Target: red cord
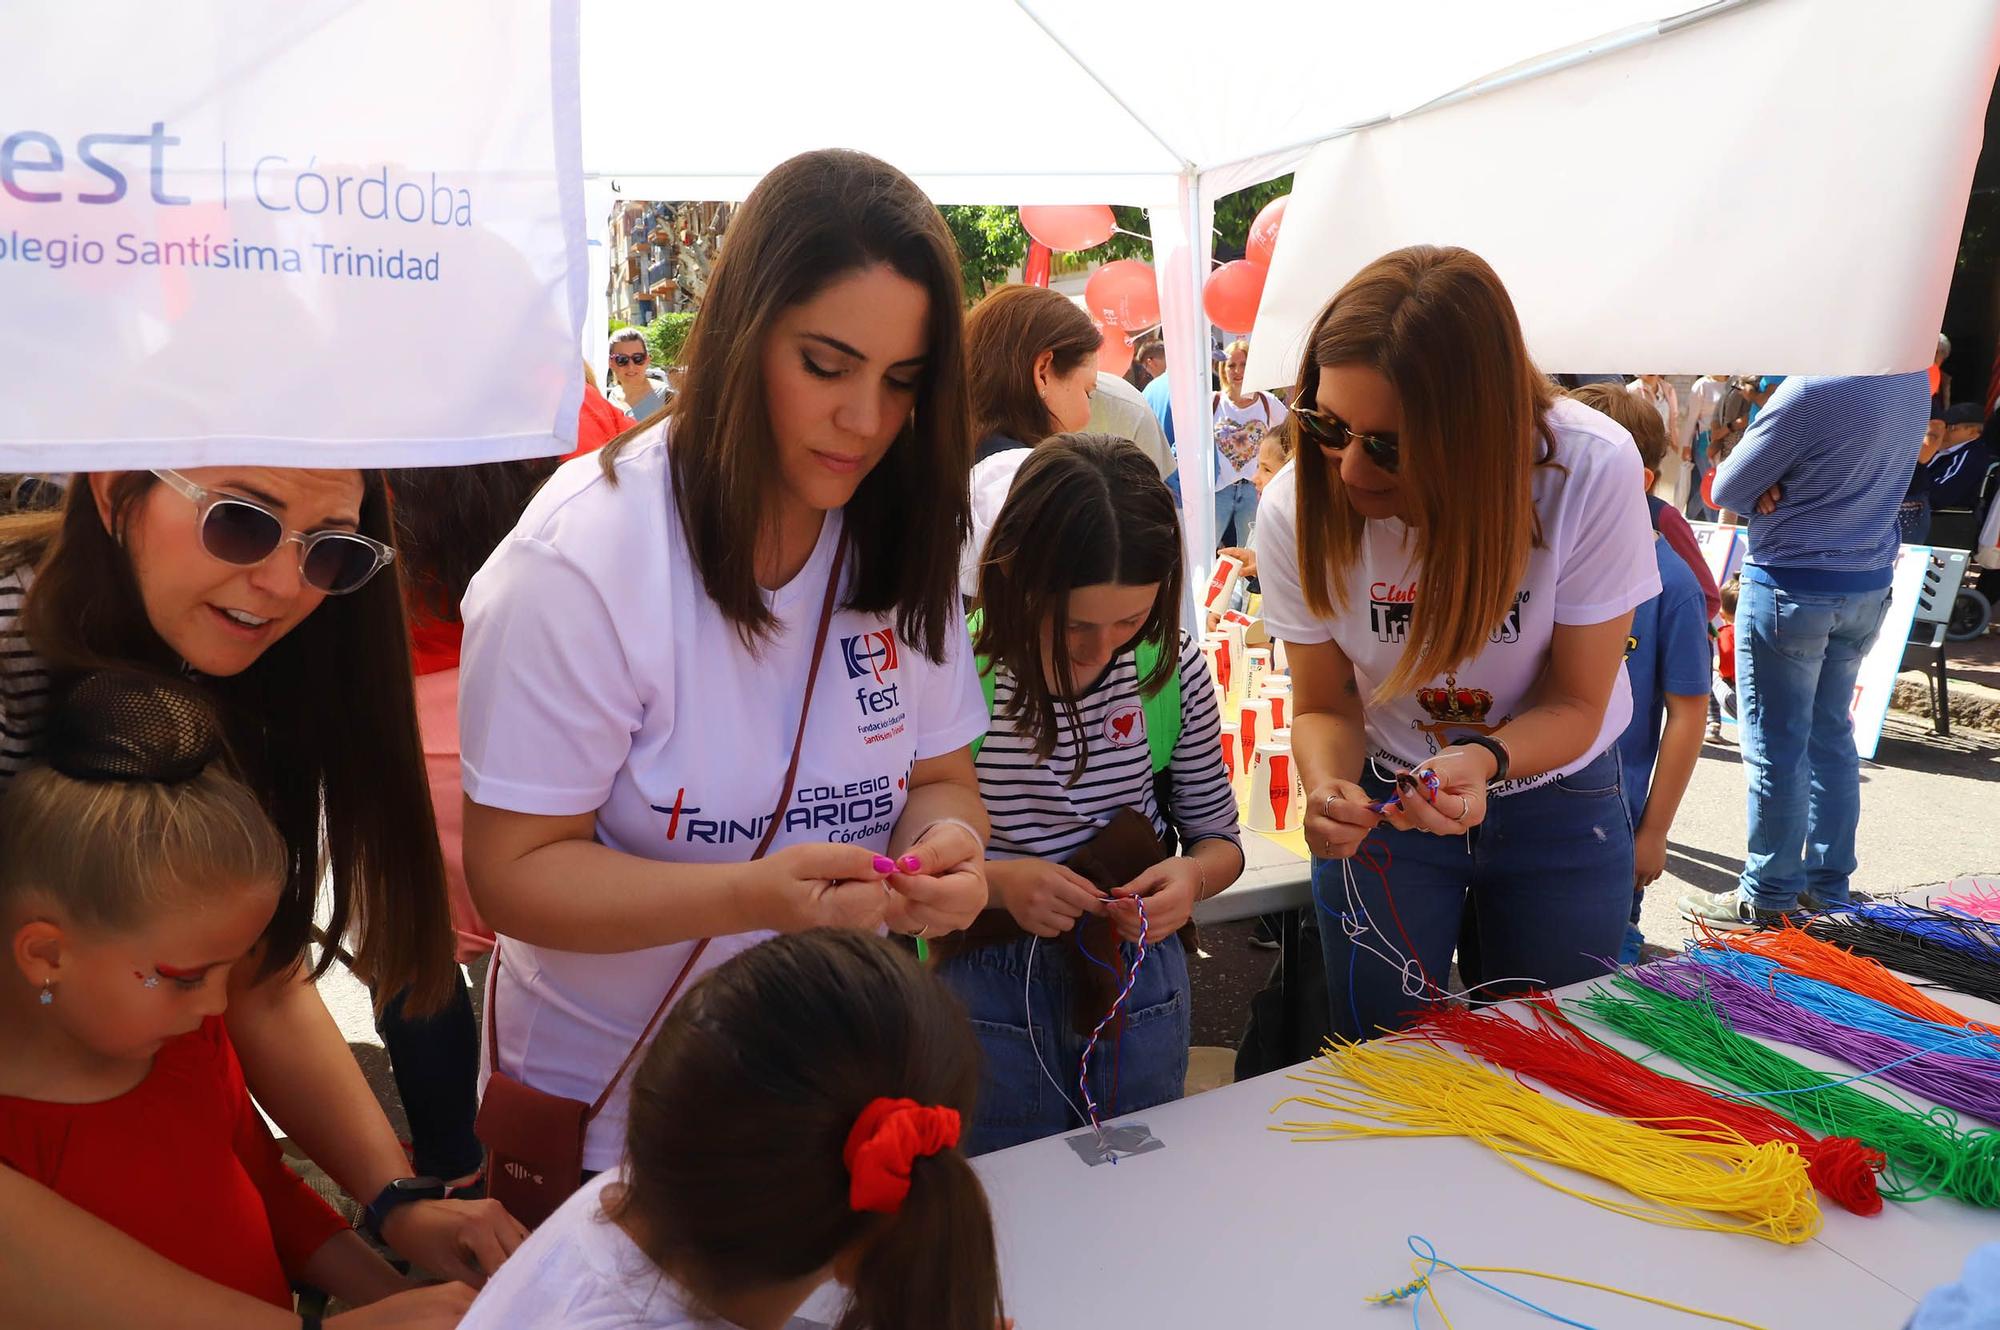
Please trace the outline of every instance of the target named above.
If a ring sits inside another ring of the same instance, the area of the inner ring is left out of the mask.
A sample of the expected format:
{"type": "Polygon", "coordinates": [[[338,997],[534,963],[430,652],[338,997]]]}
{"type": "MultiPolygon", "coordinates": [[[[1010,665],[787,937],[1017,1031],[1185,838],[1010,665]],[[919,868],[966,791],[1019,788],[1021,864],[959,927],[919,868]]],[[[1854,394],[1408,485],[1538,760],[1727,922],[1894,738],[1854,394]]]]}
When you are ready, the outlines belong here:
{"type": "Polygon", "coordinates": [[[1388,870],[1394,859],[1385,840],[1380,847],[1381,858],[1379,864],[1370,852],[1376,842],[1372,837],[1363,844],[1355,857],[1377,873],[1395,925],[1407,949],[1406,953],[1417,966],[1418,972],[1427,989],[1439,992],[1444,991],[1430,979],[1421,958],[1400,917],[1389,882],[1388,870]]]}

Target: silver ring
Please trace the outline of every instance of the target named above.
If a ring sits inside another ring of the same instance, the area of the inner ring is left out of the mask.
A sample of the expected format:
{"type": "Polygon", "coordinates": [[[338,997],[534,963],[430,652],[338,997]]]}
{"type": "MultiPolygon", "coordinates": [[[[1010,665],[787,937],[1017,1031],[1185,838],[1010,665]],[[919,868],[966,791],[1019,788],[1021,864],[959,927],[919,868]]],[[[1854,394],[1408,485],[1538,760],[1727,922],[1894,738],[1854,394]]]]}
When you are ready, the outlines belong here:
{"type": "Polygon", "coordinates": [[[1456,820],[1463,822],[1469,812],[1469,799],[1466,795],[1461,795],[1461,811],[1456,820]]]}
{"type": "Polygon", "coordinates": [[[1331,818],[1333,813],[1333,809],[1335,802],[1335,795],[1330,793],[1327,797],[1324,816],[1331,818]]]}

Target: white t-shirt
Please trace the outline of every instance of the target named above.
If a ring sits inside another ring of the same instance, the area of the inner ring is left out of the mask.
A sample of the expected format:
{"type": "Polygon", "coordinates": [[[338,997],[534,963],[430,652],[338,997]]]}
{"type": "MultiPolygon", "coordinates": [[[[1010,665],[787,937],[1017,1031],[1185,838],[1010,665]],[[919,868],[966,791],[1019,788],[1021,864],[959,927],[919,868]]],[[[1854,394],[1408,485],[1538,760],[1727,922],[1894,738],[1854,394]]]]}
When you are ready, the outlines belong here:
{"type": "Polygon", "coordinates": [[[960,568],[960,588],[965,596],[977,596],[979,592],[979,569],[986,542],[1010,492],[1013,481],[1032,450],[1027,448],[1014,448],[995,454],[975,464],[970,475],[971,531],[961,555],[960,568]]]}
{"type": "MultiPolygon", "coordinates": [[[[545,486],[467,590],[460,700],[464,793],[485,806],[549,816],[597,813],[597,839],[623,852],[661,861],[707,863],[748,861],[771,813],[791,750],[812,639],[843,519],[830,513],[809,561],[791,582],[766,596],[783,626],[755,657],[701,589],[671,497],[664,426],[634,441],[620,459],[618,487],[606,483],[595,455],[568,462],[545,486]]],[[[855,843],[882,851],[902,810],[912,763],[964,748],[986,728],[985,711],[964,630],[955,627],[942,665],[902,640],[892,617],[839,609],[830,627],[795,785],[773,850],[810,840],[855,843]]],[[[601,1092],[686,960],[689,943],[602,956],[539,947],[501,936],[499,1055],[505,1069],[538,1089],[590,1102],[601,1092]]],[[[605,1170],[622,1156],[626,1096],[622,1086],[589,1129],[583,1164],[605,1170]]],[[[713,940],[697,969],[704,972],[767,936],[757,933],[713,940]]]]}
{"type": "Polygon", "coordinates": [[[1227,392],[1214,394],[1214,438],[1216,450],[1216,491],[1254,477],[1262,440],[1269,431],[1283,424],[1290,412],[1274,395],[1263,391],[1253,394],[1248,405],[1239,407],[1232,402],[1227,392]]]}
{"type": "Polygon", "coordinates": [[[682,1290],[645,1256],[624,1230],[604,1217],[602,1195],[606,1187],[622,1181],[622,1170],[613,1169],[588,1182],[514,1252],[485,1286],[459,1324],[461,1330],[519,1330],[544,1327],[568,1330],[672,1330],[683,1327],[723,1330],[734,1323],[695,1317],[682,1290]]]}
{"type": "MultiPolygon", "coordinates": [[[[1548,417],[1559,466],[1536,466],[1532,492],[1545,539],[1532,553],[1514,607],[1485,650],[1443,678],[1425,681],[1416,694],[1365,708],[1370,755],[1390,769],[1414,768],[1463,733],[1492,733],[1516,713],[1543,670],[1556,624],[1580,626],[1610,621],[1661,593],[1640,459],[1629,434],[1612,420],[1574,401],[1558,398],[1548,417]]],[[[1271,635],[1289,643],[1336,642],[1353,663],[1363,698],[1369,698],[1400,658],[1411,627],[1418,567],[1404,524],[1391,518],[1366,522],[1359,567],[1349,575],[1347,604],[1329,621],[1312,615],[1301,590],[1297,550],[1294,466],[1287,465],[1267,487],[1253,538],[1259,565],[1264,617],[1271,635]]],[[[1620,669],[1597,735],[1583,755],[1559,771],[1502,786],[1501,794],[1529,788],[1583,767],[1615,742],[1631,718],[1629,682],[1620,669]]]]}
{"type": "Polygon", "coordinates": [[[1107,433],[1130,440],[1154,462],[1163,479],[1175,471],[1175,458],[1157,418],[1141,393],[1121,377],[1100,371],[1092,400],[1091,416],[1087,428],[1088,432],[1107,433]]]}

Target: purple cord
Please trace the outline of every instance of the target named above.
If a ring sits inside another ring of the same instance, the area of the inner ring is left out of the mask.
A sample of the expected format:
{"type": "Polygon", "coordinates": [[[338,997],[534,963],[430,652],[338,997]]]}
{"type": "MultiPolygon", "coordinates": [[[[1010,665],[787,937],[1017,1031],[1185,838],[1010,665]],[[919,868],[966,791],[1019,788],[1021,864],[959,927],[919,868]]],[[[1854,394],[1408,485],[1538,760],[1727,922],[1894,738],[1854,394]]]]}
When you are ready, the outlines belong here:
{"type": "Polygon", "coordinates": [[[1103,1133],[1098,1106],[1089,1089],[1088,1080],[1090,1060],[1102,1031],[1121,1011],[1134,988],[1141,967],[1149,951],[1146,936],[1149,926],[1146,908],[1141,897],[1128,897],[1137,906],[1141,927],[1135,956],[1122,988],[1090,1036],[1080,1060],[1079,1087],[1089,1113],[1091,1124],[1098,1135],[1101,1148],[1103,1133]]]}
{"type": "Polygon", "coordinates": [[[1682,958],[1665,960],[1629,971],[1631,978],[1670,996],[1713,1005],[1738,1033],[1771,1038],[1842,1061],[1939,1104],[2000,1124],[2000,1064],[1992,1059],[1918,1050],[1908,1043],[1844,1025],[1798,1005],[1769,990],[1720,969],[1682,958]]]}

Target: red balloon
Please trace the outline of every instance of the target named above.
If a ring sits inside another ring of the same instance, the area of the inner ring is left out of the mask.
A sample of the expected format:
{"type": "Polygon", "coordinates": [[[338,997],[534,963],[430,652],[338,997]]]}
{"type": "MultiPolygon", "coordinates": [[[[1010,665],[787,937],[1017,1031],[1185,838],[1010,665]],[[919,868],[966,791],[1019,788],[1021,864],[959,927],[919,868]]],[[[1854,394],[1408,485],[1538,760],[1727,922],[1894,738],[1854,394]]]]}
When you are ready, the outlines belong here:
{"type": "Polygon", "coordinates": [[[1097,367],[1099,372],[1122,376],[1131,364],[1134,357],[1134,348],[1122,329],[1116,325],[1104,325],[1093,316],[1093,322],[1104,335],[1104,340],[1099,349],[1097,367]]]}
{"type": "Polygon", "coordinates": [[[1204,308],[1210,320],[1226,332],[1247,333],[1253,328],[1268,271],[1264,265],[1246,260],[1236,260],[1225,264],[1210,274],[1204,286],[1203,299],[1204,308]]]}
{"type": "Polygon", "coordinates": [[[1160,323],[1160,303],[1155,275],[1149,264],[1133,259],[1121,259],[1103,265],[1089,278],[1085,291],[1085,303],[1092,317],[1107,327],[1139,333],[1160,323]]]}
{"type": "Polygon", "coordinates": [[[1267,203],[1254,220],[1249,229],[1245,255],[1249,261],[1269,266],[1290,195],[1282,195],[1267,203]]]}
{"type": "Polygon", "coordinates": [[[1026,205],[1019,208],[1022,225],[1031,237],[1055,251],[1068,252],[1092,248],[1107,241],[1116,230],[1115,218],[1109,205],[1026,205]]]}

